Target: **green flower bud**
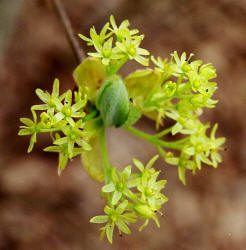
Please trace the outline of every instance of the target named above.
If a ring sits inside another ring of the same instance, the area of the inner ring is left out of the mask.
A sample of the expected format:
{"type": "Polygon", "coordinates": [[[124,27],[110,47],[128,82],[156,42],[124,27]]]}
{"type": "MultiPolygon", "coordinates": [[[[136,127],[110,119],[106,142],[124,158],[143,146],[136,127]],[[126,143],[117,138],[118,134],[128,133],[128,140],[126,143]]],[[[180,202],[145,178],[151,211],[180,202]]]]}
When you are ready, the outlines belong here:
{"type": "Polygon", "coordinates": [[[153,217],[155,214],[153,210],[147,205],[143,204],[139,204],[134,207],[134,208],[136,212],[139,216],[140,217],[145,219],[149,219],[153,217]]]}
{"type": "Polygon", "coordinates": [[[96,105],[102,117],[105,126],[113,126],[118,127],[122,125],[126,122],[129,112],[129,100],[128,93],[124,84],[120,76],[116,75],[113,75],[106,78],[102,86],[99,91],[96,102],[96,105]]]}

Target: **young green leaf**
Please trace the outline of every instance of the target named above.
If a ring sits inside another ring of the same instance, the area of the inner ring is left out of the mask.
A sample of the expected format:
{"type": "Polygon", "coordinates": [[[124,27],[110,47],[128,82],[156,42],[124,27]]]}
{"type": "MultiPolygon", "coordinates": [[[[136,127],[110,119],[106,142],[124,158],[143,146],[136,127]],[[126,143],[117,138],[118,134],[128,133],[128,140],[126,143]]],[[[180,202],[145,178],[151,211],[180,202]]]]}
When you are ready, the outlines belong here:
{"type": "Polygon", "coordinates": [[[97,91],[101,86],[105,79],[107,75],[106,71],[106,67],[102,64],[100,60],[96,58],[87,58],[74,70],[73,75],[74,79],[78,86],[87,87],[88,89],[88,97],[90,101],[95,102],[95,98],[97,93],[97,91]]]}
{"type": "Polygon", "coordinates": [[[93,136],[89,141],[90,144],[92,148],[90,151],[83,151],[81,155],[81,159],[83,167],[91,178],[99,182],[102,182],[104,179],[104,174],[103,161],[102,161],[100,145],[99,138],[98,136],[93,136]]]}

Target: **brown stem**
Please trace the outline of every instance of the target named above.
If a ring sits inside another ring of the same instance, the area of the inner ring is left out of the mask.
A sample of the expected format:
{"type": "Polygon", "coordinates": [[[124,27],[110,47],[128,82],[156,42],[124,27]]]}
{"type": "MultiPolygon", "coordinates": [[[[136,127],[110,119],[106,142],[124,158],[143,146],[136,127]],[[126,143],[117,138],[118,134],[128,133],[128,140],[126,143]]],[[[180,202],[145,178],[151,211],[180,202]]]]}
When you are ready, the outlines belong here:
{"type": "Polygon", "coordinates": [[[71,47],[77,62],[79,64],[86,58],[85,54],[79,44],[76,38],[69,18],[65,10],[61,1],[62,0],[52,0],[53,5],[57,15],[64,28],[66,35],[71,47]]]}

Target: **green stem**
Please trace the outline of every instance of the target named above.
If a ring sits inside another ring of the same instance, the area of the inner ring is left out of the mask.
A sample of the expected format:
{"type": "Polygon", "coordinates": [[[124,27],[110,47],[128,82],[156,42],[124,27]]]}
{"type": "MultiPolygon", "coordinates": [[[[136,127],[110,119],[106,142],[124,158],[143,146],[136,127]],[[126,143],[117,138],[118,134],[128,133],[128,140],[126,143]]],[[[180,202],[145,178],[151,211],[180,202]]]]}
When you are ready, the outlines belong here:
{"type": "Polygon", "coordinates": [[[118,62],[114,64],[112,64],[106,67],[108,68],[106,68],[107,70],[108,75],[112,75],[117,73],[122,66],[126,63],[129,58],[126,56],[122,58],[123,59],[118,60],[118,62]]]}
{"type": "Polygon", "coordinates": [[[154,140],[153,142],[156,146],[159,145],[159,146],[163,146],[163,147],[172,149],[181,150],[183,147],[183,145],[181,145],[175,141],[173,142],[169,142],[161,140],[156,140],[156,143],[154,140]]]}
{"type": "Polygon", "coordinates": [[[111,171],[112,169],[110,165],[107,149],[106,143],[105,132],[105,128],[102,128],[99,134],[100,138],[100,142],[101,150],[103,161],[104,169],[105,179],[105,183],[108,184],[110,182],[111,178],[111,171]]]}
{"type": "Polygon", "coordinates": [[[96,110],[94,110],[83,118],[83,122],[85,122],[95,117],[96,117],[99,112],[99,111],[95,109],[96,110]]]}
{"type": "Polygon", "coordinates": [[[180,145],[179,141],[169,142],[157,139],[158,138],[153,137],[153,136],[140,131],[132,127],[124,127],[127,131],[137,136],[150,142],[156,146],[162,146],[167,148],[179,150],[182,149],[182,145],[180,145]]]}
{"type": "Polygon", "coordinates": [[[162,157],[165,159],[166,151],[162,148],[159,146],[157,146],[157,148],[162,157]]]}
{"type": "Polygon", "coordinates": [[[171,132],[172,128],[172,126],[164,130],[159,133],[158,133],[153,136],[154,138],[158,138],[162,137],[167,134],[171,132]]]}
{"type": "Polygon", "coordinates": [[[151,142],[155,139],[150,135],[140,131],[132,127],[124,127],[127,131],[139,137],[151,142]]]}
{"type": "Polygon", "coordinates": [[[39,132],[41,133],[54,132],[59,131],[62,129],[58,128],[53,128],[49,129],[40,129],[39,132]]]}
{"type": "Polygon", "coordinates": [[[178,92],[179,87],[183,79],[184,75],[184,73],[182,73],[179,77],[177,81],[177,86],[176,84],[177,88],[176,86],[176,92],[178,92]]]}
{"type": "Polygon", "coordinates": [[[190,138],[191,137],[188,137],[175,141],[176,144],[181,144],[188,141],[190,138]]]}

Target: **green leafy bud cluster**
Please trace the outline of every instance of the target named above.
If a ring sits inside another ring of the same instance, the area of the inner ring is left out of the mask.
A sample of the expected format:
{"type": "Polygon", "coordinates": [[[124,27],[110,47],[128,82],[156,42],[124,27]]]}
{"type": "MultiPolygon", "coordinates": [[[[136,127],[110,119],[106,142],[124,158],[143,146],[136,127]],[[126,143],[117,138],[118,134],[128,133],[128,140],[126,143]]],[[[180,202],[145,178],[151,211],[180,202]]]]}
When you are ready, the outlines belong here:
{"type": "Polygon", "coordinates": [[[101,238],[106,234],[109,241],[112,243],[113,232],[115,227],[117,227],[120,234],[123,233],[130,234],[131,232],[128,226],[129,223],[136,222],[137,218],[144,219],[145,221],[141,227],[140,225],[139,231],[141,231],[148,223],[150,219],[153,219],[158,227],[160,227],[159,221],[155,212],[162,214],[160,211],[162,205],[169,200],[160,192],[165,186],[166,180],[156,181],[160,172],[155,170],[152,166],[159,156],[157,154],[149,161],[145,167],[139,160],[135,159],[133,160],[135,165],[138,169],[140,173],[132,173],[132,166],[125,167],[123,171],[120,171],[115,168],[112,169],[111,176],[109,183],[103,186],[102,191],[107,196],[108,205],[106,205],[104,209],[105,215],[97,216],[93,217],[90,221],[93,223],[106,223],[106,225],[101,228],[101,238]]]}
{"type": "Polygon", "coordinates": [[[23,124],[20,128],[19,135],[31,135],[28,152],[31,152],[37,139],[37,134],[47,132],[51,134],[52,146],[46,147],[44,151],[55,152],[59,154],[58,175],[64,170],[69,160],[80,154],[84,169],[92,179],[100,182],[105,181],[102,192],[107,204],[104,209],[105,214],[93,217],[90,221],[94,223],[102,223],[106,224],[101,228],[101,239],[106,234],[108,241],[112,243],[114,228],[118,228],[119,233],[130,234],[129,224],[136,222],[138,218],[145,220],[139,231],[147,225],[150,219],[154,220],[159,228],[159,222],[156,212],[160,213],[162,206],[168,199],[161,193],[166,184],[166,180],[157,180],[159,173],[153,166],[158,156],[154,156],[145,167],[140,161],[132,159],[138,171],[132,171],[132,166],[126,166],[122,172],[111,165],[107,151],[105,128],[113,126],[123,128],[127,131],[151,143],[155,146],[166,163],[177,166],[178,177],[185,186],[187,170],[194,174],[205,164],[216,168],[222,160],[219,151],[223,149],[225,138],[215,136],[218,125],[210,127],[210,123],[203,123],[200,118],[206,108],[214,108],[218,101],[212,98],[217,88],[217,83],[213,80],[216,76],[216,71],[212,64],[205,64],[200,60],[192,60],[193,53],[187,56],[185,52],[180,55],[175,51],[171,54],[171,59],[151,56],[147,50],[139,48],[144,36],[139,34],[138,30],[129,28],[129,21],[125,20],[118,27],[113,16],[109,20],[98,34],[93,26],[90,30],[90,38],[79,35],[89,46],[93,46],[97,52],[88,52],[89,57],[76,67],[73,73],[73,77],[78,87],[78,91],[69,90],[59,96],[59,81],[55,79],[51,95],[37,88],[36,93],[43,103],[31,107],[33,119],[21,118],[23,124]],[[152,134],[142,132],[132,126],[144,115],[155,122],[156,132],[152,134]],[[129,60],[134,60],[146,67],[129,74],[124,78],[118,74],[119,69],[129,60]],[[164,127],[165,118],[172,121],[171,127],[164,127]],[[150,58],[153,64],[153,68],[148,67],[150,58]]]}

